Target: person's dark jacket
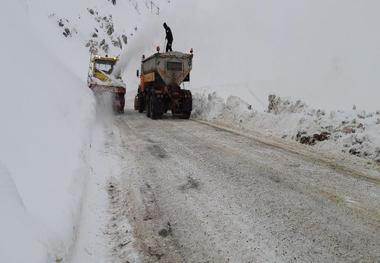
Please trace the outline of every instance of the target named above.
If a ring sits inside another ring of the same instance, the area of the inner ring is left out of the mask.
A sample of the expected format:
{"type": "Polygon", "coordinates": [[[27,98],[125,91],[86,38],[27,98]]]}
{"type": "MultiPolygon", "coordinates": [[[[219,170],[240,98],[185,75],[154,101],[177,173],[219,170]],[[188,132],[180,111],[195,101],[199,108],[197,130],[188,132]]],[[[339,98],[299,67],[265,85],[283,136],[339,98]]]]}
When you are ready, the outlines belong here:
{"type": "Polygon", "coordinates": [[[168,41],[169,42],[173,42],[173,37],[172,32],[170,28],[171,27],[166,26],[165,28],[166,34],[166,38],[168,41]]]}

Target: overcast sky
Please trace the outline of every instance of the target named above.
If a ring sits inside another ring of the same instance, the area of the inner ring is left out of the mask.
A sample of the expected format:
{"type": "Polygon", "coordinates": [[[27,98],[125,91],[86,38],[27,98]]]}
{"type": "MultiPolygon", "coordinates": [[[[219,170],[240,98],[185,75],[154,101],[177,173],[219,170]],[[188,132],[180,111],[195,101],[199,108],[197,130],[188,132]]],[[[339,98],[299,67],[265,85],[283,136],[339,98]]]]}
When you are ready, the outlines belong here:
{"type": "Polygon", "coordinates": [[[252,95],[256,95],[266,103],[266,96],[271,93],[303,99],[312,106],[330,109],[344,109],[351,108],[353,104],[368,110],[380,109],[379,97],[380,93],[380,1],[371,0],[253,0],[222,1],[218,0],[196,1],[172,0],[172,6],[164,16],[174,33],[174,48],[180,50],[195,49],[194,71],[192,77],[192,88],[211,87],[220,92],[240,95],[253,103],[259,103],[252,95]]]}

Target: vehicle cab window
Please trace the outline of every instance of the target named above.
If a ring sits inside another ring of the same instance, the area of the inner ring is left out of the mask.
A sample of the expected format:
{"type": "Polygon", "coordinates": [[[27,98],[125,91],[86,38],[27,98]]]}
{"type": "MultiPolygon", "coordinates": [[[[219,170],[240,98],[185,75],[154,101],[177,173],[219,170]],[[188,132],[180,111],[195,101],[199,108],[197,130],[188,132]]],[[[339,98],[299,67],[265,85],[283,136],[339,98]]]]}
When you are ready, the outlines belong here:
{"type": "Polygon", "coordinates": [[[108,74],[112,73],[113,67],[113,65],[108,63],[100,62],[96,62],[95,65],[95,69],[99,71],[104,72],[108,74]]]}

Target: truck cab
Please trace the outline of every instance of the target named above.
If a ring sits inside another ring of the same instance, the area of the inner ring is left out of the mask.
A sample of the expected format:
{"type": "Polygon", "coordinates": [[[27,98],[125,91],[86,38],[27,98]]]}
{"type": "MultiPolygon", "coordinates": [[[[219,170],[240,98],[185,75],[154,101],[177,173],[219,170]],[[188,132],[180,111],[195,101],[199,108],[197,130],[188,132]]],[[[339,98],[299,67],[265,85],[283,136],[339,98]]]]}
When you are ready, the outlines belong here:
{"type": "Polygon", "coordinates": [[[94,56],[91,60],[91,65],[90,67],[91,75],[101,81],[105,81],[110,80],[108,76],[112,74],[114,69],[114,67],[119,58],[115,57],[106,57],[94,56]]]}
{"type": "Polygon", "coordinates": [[[115,66],[118,61],[118,57],[98,56],[92,56],[90,60],[89,72],[88,77],[88,87],[97,95],[104,93],[112,93],[112,102],[113,110],[118,113],[122,113],[124,111],[125,101],[126,86],[121,77],[120,73],[115,76],[115,66]]]}

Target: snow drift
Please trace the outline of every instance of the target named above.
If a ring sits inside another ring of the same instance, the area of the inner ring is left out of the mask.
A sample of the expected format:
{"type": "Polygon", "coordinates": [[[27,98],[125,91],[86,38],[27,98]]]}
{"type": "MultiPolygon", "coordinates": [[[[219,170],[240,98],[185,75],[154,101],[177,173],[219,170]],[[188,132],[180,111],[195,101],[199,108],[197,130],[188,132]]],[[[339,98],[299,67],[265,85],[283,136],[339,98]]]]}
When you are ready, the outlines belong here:
{"type": "Polygon", "coordinates": [[[218,96],[215,92],[210,94],[196,94],[194,97],[194,110],[192,118],[199,119],[221,124],[229,127],[258,132],[262,134],[276,136],[280,138],[299,141],[300,143],[312,145],[323,151],[343,152],[380,162],[380,111],[374,112],[368,112],[361,110],[355,108],[349,111],[334,111],[328,112],[311,108],[305,103],[299,100],[295,101],[275,96],[269,96],[269,101],[268,110],[265,112],[255,110],[253,106],[236,96],[230,96],[225,100],[218,96]]]}

